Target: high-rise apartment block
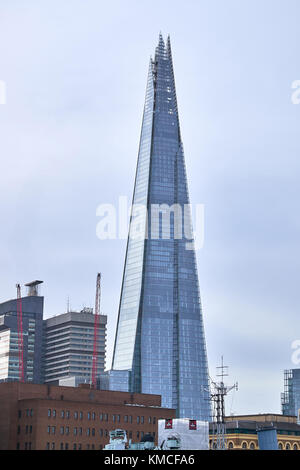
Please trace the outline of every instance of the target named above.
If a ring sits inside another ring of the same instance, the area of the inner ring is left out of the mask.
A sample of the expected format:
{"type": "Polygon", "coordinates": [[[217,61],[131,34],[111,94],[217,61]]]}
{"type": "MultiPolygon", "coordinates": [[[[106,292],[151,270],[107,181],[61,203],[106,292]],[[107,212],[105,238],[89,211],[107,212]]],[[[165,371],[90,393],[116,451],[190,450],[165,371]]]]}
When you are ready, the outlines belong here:
{"type": "MultiPolygon", "coordinates": [[[[42,281],[35,281],[28,284],[29,289],[28,296],[21,298],[22,308],[23,349],[24,379],[26,382],[30,382],[38,384],[43,382],[42,356],[43,350],[42,344],[43,338],[43,315],[44,297],[38,295],[38,286],[42,281]]],[[[18,310],[18,299],[13,299],[0,304],[0,381],[12,381],[19,380],[19,369],[18,322],[17,314],[18,310]]]]}
{"type": "MultiPolygon", "coordinates": [[[[92,309],[85,308],[80,312],[69,312],[49,318],[44,321],[44,330],[45,354],[44,359],[45,383],[58,384],[60,379],[66,379],[70,377],[80,376],[83,382],[90,382],[92,371],[92,362],[94,338],[94,323],[95,317],[92,309]]],[[[98,376],[104,372],[105,365],[106,345],[106,331],[107,317],[100,314],[97,330],[98,361],[97,362],[98,376]]]]}

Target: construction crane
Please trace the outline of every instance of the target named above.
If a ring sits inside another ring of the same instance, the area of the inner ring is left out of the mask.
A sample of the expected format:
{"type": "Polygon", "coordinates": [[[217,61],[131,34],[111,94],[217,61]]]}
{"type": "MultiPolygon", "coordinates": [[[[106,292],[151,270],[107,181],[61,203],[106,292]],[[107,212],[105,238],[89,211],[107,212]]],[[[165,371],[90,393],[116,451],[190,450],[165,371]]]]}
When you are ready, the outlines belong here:
{"type": "Polygon", "coordinates": [[[17,317],[18,339],[18,346],[19,368],[19,380],[20,382],[24,382],[24,372],[23,351],[23,332],[22,311],[22,306],[21,289],[20,284],[16,284],[17,292],[17,317]]]}
{"type": "Polygon", "coordinates": [[[94,341],[93,346],[92,369],[92,379],[91,384],[93,388],[97,389],[97,373],[98,351],[98,332],[100,316],[100,310],[101,288],[101,273],[97,273],[96,288],[95,308],[94,321],[94,341]]]}

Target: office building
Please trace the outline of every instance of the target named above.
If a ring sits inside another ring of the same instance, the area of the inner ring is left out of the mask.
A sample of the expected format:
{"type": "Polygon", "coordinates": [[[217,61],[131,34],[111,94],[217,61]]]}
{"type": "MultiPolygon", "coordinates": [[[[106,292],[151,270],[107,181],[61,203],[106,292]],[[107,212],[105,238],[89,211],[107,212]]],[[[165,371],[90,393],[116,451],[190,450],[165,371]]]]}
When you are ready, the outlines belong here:
{"type": "Polygon", "coordinates": [[[293,369],[289,370],[284,370],[284,392],[281,394],[282,412],[285,415],[292,415],[297,416],[299,423],[300,421],[300,369],[293,369]]]}
{"type": "MultiPolygon", "coordinates": [[[[161,34],[154,58],[150,62],[133,199],[133,210],[131,215],[112,366],[113,371],[123,371],[120,387],[125,386],[127,370],[130,392],[161,394],[163,406],[177,409],[177,417],[205,420],[210,420],[209,380],[206,348],[193,235],[183,148],[179,122],[170,40],[165,44],[161,34]]],[[[114,374],[115,387],[119,387],[116,379],[114,374]]]]}
{"type": "MultiPolygon", "coordinates": [[[[45,353],[44,365],[45,375],[45,383],[56,384],[58,385],[60,380],[79,376],[81,382],[90,382],[92,371],[92,362],[94,339],[94,323],[95,317],[92,309],[85,308],[80,312],[69,312],[49,318],[44,321],[44,331],[45,353]]],[[[97,329],[98,338],[97,342],[98,348],[97,371],[98,376],[103,373],[105,368],[106,346],[106,331],[107,317],[104,315],[100,315],[97,329]]]]}
{"type": "Polygon", "coordinates": [[[13,383],[0,383],[0,450],[101,450],[109,441],[109,431],[120,428],[126,430],[128,438],[135,442],[139,442],[145,434],[151,434],[157,444],[158,419],[175,418],[175,410],[166,409],[161,407],[161,397],[148,395],[101,391],[91,389],[89,385],[83,385],[76,388],[47,385],[38,385],[15,382],[13,383]]]}
{"type": "MultiPolygon", "coordinates": [[[[38,286],[43,281],[34,281],[25,285],[29,288],[27,297],[21,297],[22,311],[23,352],[24,381],[38,384],[43,382],[42,356],[43,352],[42,344],[43,338],[43,314],[44,298],[38,294],[38,286]]],[[[10,381],[19,380],[19,354],[18,331],[18,320],[17,316],[18,308],[18,299],[13,299],[0,304],[0,381],[10,381]]]]}

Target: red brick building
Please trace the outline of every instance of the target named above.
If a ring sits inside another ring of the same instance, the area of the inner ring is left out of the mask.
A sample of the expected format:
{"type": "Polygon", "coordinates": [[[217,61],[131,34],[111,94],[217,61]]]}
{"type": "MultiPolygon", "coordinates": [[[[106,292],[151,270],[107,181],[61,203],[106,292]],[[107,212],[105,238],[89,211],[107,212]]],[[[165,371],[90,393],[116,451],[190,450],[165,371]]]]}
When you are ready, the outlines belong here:
{"type": "Polygon", "coordinates": [[[92,390],[87,384],[76,388],[14,382],[0,383],[0,450],[100,450],[109,442],[109,431],[117,428],[126,430],[128,438],[137,443],[146,434],[152,434],[157,442],[157,421],[161,418],[175,418],[175,409],[161,408],[161,399],[160,395],[132,394],[124,392],[92,390]]]}

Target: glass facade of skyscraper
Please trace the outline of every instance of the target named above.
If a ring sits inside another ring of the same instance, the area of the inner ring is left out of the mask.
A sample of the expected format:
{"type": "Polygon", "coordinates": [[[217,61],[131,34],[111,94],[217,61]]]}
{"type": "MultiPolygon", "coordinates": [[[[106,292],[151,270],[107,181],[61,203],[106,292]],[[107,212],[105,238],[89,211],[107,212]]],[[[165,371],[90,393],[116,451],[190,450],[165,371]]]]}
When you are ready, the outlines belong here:
{"type": "Polygon", "coordinates": [[[293,369],[289,370],[284,370],[284,393],[281,394],[282,408],[282,414],[292,416],[297,416],[299,423],[300,421],[300,369],[293,369]]]}
{"type": "Polygon", "coordinates": [[[192,234],[186,173],[179,121],[170,40],[165,44],[161,34],[154,58],[150,63],[133,201],[133,209],[129,232],[113,360],[113,370],[128,370],[131,374],[131,391],[162,395],[162,406],[177,409],[177,417],[210,420],[209,385],[207,359],[195,254],[192,234]],[[136,236],[137,226],[141,235],[136,236]],[[142,215],[141,207],[146,209],[142,215]]]}

